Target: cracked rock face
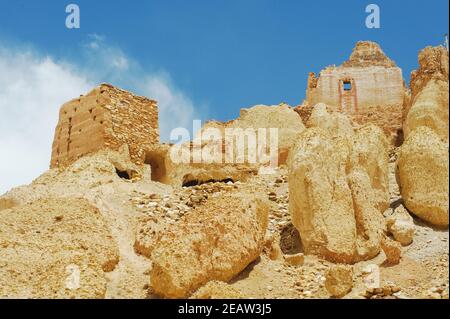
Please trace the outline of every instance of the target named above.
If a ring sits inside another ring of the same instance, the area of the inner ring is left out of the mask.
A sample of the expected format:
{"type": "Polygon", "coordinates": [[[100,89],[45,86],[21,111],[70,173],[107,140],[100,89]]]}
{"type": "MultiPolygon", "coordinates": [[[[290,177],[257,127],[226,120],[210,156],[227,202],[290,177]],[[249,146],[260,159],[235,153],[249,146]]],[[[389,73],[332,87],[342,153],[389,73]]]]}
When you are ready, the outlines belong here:
{"type": "Polygon", "coordinates": [[[164,237],[158,242],[151,255],[153,266],[151,272],[151,285],[155,293],[165,297],[178,298],[184,298],[188,296],[201,286],[212,280],[227,281],[239,273],[260,255],[264,244],[264,236],[267,228],[268,218],[268,207],[264,200],[253,194],[227,194],[208,200],[205,204],[198,207],[192,212],[183,217],[178,223],[168,228],[164,237]]]}
{"type": "Polygon", "coordinates": [[[289,207],[294,225],[299,231],[306,253],[314,254],[335,262],[351,263],[372,258],[379,253],[381,240],[385,225],[382,213],[388,206],[387,143],[381,130],[373,126],[368,126],[357,131],[352,135],[333,137],[332,133],[313,127],[300,135],[289,162],[289,190],[290,198],[289,207]]]}

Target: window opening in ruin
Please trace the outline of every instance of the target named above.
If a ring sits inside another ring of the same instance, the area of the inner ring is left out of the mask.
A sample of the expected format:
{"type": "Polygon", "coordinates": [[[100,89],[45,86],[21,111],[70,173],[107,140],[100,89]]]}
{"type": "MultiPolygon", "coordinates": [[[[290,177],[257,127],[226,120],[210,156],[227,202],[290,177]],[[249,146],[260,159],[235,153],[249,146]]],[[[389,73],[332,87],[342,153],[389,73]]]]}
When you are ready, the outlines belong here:
{"type": "Polygon", "coordinates": [[[352,87],[351,81],[344,81],[343,83],[344,91],[351,91],[352,87]]]}
{"type": "Polygon", "coordinates": [[[119,177],[123,179],[130,180],[131,178],[128,172],[127,171],[123,171],[116,168],[116,173],[119,177]]]}
{"type": "Polygon", "coordinates": [[[151,166],[151,180],[154,181],[160,182],[164,182],[166,175],[166,171],[165,158],[162,154],[152,153],[147,153],[146,155],[145,164],[147,164],[151,166]]]}
{"type": "Polygon", "coordinates": [[[210,179],[205,181],[201,181],[197,179],[196,179],[190,174],[189,174],[185,176],[184,175],[182,187],[191,187],[204,184],[211,183],[227,183],[229,182],[234,183],[233,179],[229,178],[217,180],[213,179],[210,179]]]}

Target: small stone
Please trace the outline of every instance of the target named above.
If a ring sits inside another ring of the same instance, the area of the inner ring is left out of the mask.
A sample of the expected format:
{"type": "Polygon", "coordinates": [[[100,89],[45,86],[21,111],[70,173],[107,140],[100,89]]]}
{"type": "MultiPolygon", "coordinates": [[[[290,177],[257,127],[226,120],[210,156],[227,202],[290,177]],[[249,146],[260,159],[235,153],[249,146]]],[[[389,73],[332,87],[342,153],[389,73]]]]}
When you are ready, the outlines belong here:
{"type": "Polygon", "coordinates": [[[328,270],[326,274],[325,286],[330,295],[334,297],[340,298],[346,295],[352,290],[353,286],[353,271],[351,267],[346,265],[335,265],[328,270]]]}
{"type": "Polygon", "coordinates": [[[289,255],[284,255],[284,259],[287,264],[294,266],[303,265],[304,261],[304,254],[302,253],[297,253],[299,254],[289,255]]]}

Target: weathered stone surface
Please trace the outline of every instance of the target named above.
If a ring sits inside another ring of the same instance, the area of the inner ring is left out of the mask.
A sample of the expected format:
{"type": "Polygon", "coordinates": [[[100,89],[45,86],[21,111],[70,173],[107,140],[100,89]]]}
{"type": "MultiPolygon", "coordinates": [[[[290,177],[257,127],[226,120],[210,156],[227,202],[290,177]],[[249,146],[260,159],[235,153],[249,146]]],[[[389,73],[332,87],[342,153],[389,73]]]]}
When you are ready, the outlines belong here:
{"type": "Polygon", "coordinates": [[[118,250],[107,225],[97,209],[89,204],[86,200],[80,199],[50,198],[36,201],[26,205],[0,211],[0,297],[33,298],[103,298],[106,291],[106,279],[104,273],[113,270],[118,261],[118,250]]]}
{"type": "Polygon", "coordinates": [[[403,127],[404,127],[405,139],[417,128],[421,126],[425,126],[430,128],[443,139],[448,140],[449,124],[449,86],[448,81],[446,81],[431,79],[423,89],[417,95],[410,109],[403,127]]]}
{"type": "Polygon", "coordinates": [[[289,159],[289,192],[290,196],[289,207],[293,222],[299,232],[306,253],[318,255],[330,260],[345,263],[351,263],[376,256],[380,250],[380,243],[385,224],[382,212],[388,207],[387,142],[381,130],[371,125],[345,136],[333,136],[334,129],[327,132],[319,128],[310,128],[299,136],[295,149],[289,159]]]}
{"type": "Polygon", "coordinates": [[[399,242],[404,246],[406,246],[412,243],[415,231],[415,227],[414,224],[413,219],[402,204],[395,209],[393,214],[387,218],[386,223],[388,230],[393,236],[395,240],[399,242]]]}
{"type": "Polygon", "coordinates": [[[189,299],[240,299],[244,297],[240,291],[236,288],[224,282],[220,281],[210,281],[205,285],[198,289],[189,299]]]}
{"type": "Polygon", "coordinates": [[[343,114],[337,112],[333,112],[330,107],[323,103],[318,103],[320,104],[315,105],[311,112],[310,116],[307,123],[307,127],[316,127],[320,128],[336,137],[350,137],[354,135],[354,130],[351,122],[348,117],[343,114]]]}
{"type": "Polygon", "coordinates": [[[134,95],[130,93],[107,84],[102,84],[86,95],[68,102],[61,107],[58,124],[56,128],[52,149],[51,167],[65,167],[84,155],[92,153],[104,148],[117,150],[124,144],[128,145],[133,162],[141,165],[145,156],[144,150],[154,144],[159,142],[158,113],[156,101],[134,95]]]}
{"type": "Polygon", "coordinates": [[[408,210],[420,218],[426,221],[439,226],[447,226],[449,222],[449,199],[448,195],[449,191],[449,154],[448,143],[441,140],[437,134],[430,128],[422,126],[414,130],[408,137],[401,149],[399,153],[397,164],[397,175],[403,199],[408,210]]]}
{"type": "Polygon", "coordinates": [[[228,281],[240,272],[260,255],[264,244],[264,235],[267,227],[268,207],[264,200],[257,196],[246,194],[238,195],[223,195],[210,200],[182,218],[180,222],[169,228],[153,250],[151,258],[153,263],[151,274],[151,285],[156,293],[166,297],[179,298],[186,297],[201,286],[212,280],[228,281]]]}
{"type": "Polygon", "coordinates": [[[352,290],[353,286],[353,271],[352,267],[344,265],[333,265],[327,272],[325,278],[326,278],[325,282],[325,286],[330,295],[334,297],[340,298],[346,295],[352,290]]]}
{"type": "Polygon", "coordinates": [[[284,261],[288,264],[294,266],[302,265],[304,262],[304,254],[302,253],[296,253],[298,254],[290,255],[284,255],[284,261]]]}
{"type": "Polygon", "coordinates": [[[381,243],[381,246],[386,256],[386,262],[390,265],[395,265],[399,263],[401,258],[401,244],[398,242],[392,240],[387,237],[384,237],[381,243]]]}
{"type": "Polygon", "coordinates": [[[447,50],[442,46],[433,47],[429,46],[422,50],[419,54],[418,58],[419,64],[419,68],[411,73],[410,87],[411,91],[411,100],[414,101],[416,97],[425,87],[430,80],[439,80],[448,82],[449,76],[449,56],[447,50]]]}

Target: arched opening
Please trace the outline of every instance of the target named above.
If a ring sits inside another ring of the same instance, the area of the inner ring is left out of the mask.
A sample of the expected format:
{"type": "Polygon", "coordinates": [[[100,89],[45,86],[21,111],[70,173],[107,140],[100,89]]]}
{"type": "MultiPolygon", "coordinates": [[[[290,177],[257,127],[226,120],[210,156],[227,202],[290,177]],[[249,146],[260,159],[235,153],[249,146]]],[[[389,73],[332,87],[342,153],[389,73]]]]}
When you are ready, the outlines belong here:
{"type": "Polygon", "coordinates": [[[150,152],[146,154],[145,164],[147,164],[151,166],[151,180],[154,181],[160,182],[164,182],[166,177],[166,170],[165,157],[161,154],[154,152],[150,152]]]}

